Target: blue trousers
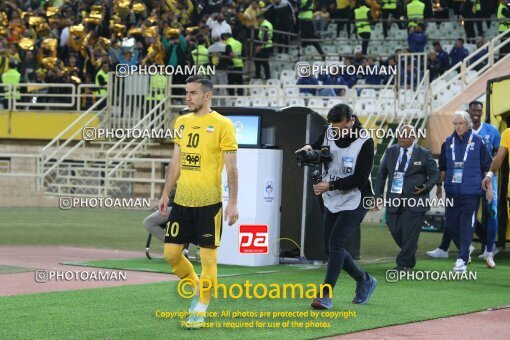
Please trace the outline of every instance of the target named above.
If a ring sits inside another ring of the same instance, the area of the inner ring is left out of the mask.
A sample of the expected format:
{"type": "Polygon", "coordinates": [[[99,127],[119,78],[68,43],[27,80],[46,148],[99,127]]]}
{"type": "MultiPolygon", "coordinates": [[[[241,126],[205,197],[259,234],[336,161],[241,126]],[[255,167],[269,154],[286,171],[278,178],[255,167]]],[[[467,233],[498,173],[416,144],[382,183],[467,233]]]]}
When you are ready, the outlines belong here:
{"type": "MultiPolygon", "coordinates": [[[[492,252],[495,245],[497,235],[498,227],[498,218],[497,214],[498,196],[497,177],[495,174],[492,179],[492,184],[494,195],[492,200],[490,204],[485,197],[483,198],[486,209],[483,211],[487,213],[487,234],[485,238],[485,231],[483,227],[482,230],[478,230],[477,234],[484,245],[487,252],[492,252]],[[482,241],[487,240],[484,242],[482,241]]],[[[447,251],[449,247],[451,242],[451,237],[445,232],[443,235],[442,241],[439,247],[441,249],[447,251]]]]}
{"type": "Polygon", "coordinates": [[[467,265],[469,256],[469,247],[471,243],[475,229],[476,223],[476,216],[479,206],[480,198],[453,198],[453,207],[448,206],[445,210],[446,224],[446,232],[451,239],[452,239],[459,250],[457,258],[463,260],[467,265]]]}

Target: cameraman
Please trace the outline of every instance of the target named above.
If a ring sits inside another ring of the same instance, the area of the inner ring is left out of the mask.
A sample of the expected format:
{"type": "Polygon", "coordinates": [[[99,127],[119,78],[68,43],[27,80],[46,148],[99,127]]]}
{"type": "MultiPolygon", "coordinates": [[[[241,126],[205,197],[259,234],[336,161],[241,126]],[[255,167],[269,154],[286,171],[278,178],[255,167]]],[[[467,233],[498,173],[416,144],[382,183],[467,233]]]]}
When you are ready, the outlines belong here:
{"type": "MultiPolygon", "coordinates": [[[[370,175],[373,163],[374,153],[374,144],[373,139],[357,132],[361,131],[361,125],[354,115],[351,108],[345,104],[338,104],[331,108],[327,116],[329,125],[328,129],[332,128],[340,132],[340,138],[332,138],[330,131],[324,133],[313,146],[307,145],[295,152],[310,151],[324,145],[329,146],[333,159],[330,165],[327,175],[322,182],[313,185],[314,192],[317,196],[322,195],[325,207],[324,222],[323,226],[325,247],[328,258],[327,271],[324,283],[334,287],[342,269],[357,281],[355,298],[351,301],[356,304],[366,304],[377,284],[377,280],[366,272],[362,271],[354,261],[350,254],[345,249],[346,242],[353,231],[358,228],[368,210],[363,207],[362,202],[364,197],[373,196],[370,175]]],[[[316,309],[328,309],[332,307],[332,293],[326,287],[322,295],[314,299],[311,306],[316,309]]]]}

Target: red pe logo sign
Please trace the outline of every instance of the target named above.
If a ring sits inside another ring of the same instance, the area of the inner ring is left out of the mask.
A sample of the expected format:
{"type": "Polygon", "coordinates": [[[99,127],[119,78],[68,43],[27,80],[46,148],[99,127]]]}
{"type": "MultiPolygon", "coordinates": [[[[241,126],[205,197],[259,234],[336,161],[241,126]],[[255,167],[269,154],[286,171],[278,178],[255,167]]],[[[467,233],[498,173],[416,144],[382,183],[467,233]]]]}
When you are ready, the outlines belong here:
{"type": "Polygon", "coordinates": [[[240,225],[239,230],[239,252],[242,254],[268,254],[268,225],[240,225]]]}

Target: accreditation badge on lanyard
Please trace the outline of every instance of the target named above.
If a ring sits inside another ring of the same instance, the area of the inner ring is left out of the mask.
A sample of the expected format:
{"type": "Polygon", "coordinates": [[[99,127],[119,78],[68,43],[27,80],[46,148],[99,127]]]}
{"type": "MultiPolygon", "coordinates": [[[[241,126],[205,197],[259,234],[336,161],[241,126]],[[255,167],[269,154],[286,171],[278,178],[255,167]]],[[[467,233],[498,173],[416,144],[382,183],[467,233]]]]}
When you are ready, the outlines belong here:
{"type": "Polygon", "coordinates": [[[454,138],[452,138],[451,151],[452,149],[452,158],[454,165],[452,183],[458,183],[458,184],[462,183],[464,166],[467,159],[467,156],[471,146],[472,138],[472,133],[471,133],[468,141],[464,155],[463,161],[461,162],[456,162],[455,153],[455,145],[454,138]]]}
{"type": "Polygon", "coordinates": [[[401,194],[403,190],[403,186],[404,172],[397,172],[397,170],[394,174],[394,175],[391,188],[391,193],[394,193],[401,194]]]}
{"type": "Polygon", "coordinates": [[[342,156],[342,173],[346,175],[351,175],[353,174],[354,164],[354,157],[342,156]]]}
{"type": "Polygon", "coordinates": [[[391,193],[402,194],[403,190],[403,186],[405,171],[407,170],[408,166],[410,163],[412,155],[412,148],[411,150],[403,172],[401,172],[397,171],[400,165],[402,158],[403,155],[399,157],[396,166],[392,183],[391,188],[391,193]]]}

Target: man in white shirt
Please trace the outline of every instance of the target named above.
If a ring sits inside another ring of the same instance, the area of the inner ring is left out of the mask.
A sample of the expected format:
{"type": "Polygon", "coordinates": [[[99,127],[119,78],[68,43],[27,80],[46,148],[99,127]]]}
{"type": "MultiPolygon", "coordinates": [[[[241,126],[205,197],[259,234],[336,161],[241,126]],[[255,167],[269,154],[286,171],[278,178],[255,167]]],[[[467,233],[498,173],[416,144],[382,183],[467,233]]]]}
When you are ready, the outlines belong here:
{"type": "Polygon", "coordinates": [[[206,20],[206,25],[210,28],[211,32],[211,39],[220,38],[222,33],[232,33],[232,31],[230,25],[225,21],[224,16],[222,13],[216,13],[218,14],[214,14],[206,20]]]}
{"type": "Polygon", "coordinates": [[[69,36],[70,32],[70,28],[69,28],[72,23],[69,19],[66,23],[66,26],[62,31],[60,35],[60,47],[65,47],[67,43],[69,36]]]}

